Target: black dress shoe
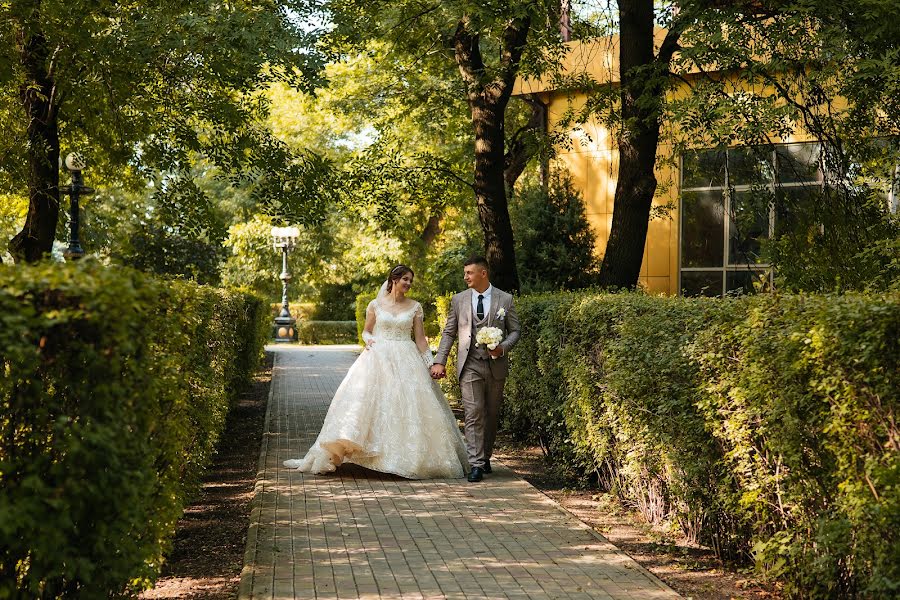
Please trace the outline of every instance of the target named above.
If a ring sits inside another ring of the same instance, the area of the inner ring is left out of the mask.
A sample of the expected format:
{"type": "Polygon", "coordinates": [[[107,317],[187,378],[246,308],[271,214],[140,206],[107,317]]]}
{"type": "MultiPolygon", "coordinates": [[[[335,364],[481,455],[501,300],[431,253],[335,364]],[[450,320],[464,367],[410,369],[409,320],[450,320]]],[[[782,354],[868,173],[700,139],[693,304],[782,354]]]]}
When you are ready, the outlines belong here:
{"type": "Polygon", "coordinates": [[[489,460],[488,459],[485,463],[484,467],[482,469],[484,474],[488,474],[492,473],[492,470],[491,465],[489,460]]]}
{"type": "Polygon", "coordinates": [[[472,467],[472,468],[467,478],[469,482],[477,482],[482,481],[484,470],[480,467],[472,467]]]}

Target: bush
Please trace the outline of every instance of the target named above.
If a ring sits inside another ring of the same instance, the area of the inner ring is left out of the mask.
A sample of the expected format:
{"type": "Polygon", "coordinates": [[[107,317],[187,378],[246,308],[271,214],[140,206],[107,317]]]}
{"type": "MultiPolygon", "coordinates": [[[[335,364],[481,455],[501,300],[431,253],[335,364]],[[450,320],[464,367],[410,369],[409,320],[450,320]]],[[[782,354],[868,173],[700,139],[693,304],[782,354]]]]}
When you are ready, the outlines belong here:
{"type": "Polygon", "coordinates": [[[725,556],[753,558],[760,573],[783,579],[789,596],[817,598],[846,597],[893,597],[900,585],[900,436],[895,419],[898,397],[895,379],[900,367],[900,295],[862,296],[759,296],[729,300],[657,298],[634,294],[527,296],[516,302],[525,333],[513,356],[503,425],[521,438],[538,438],[553,457],[583,475],[592,475],[652,521],[670,523],[725,556]]]}
{"type": "Polygon", "coordinates": [[[247,386],[261,355],[267,309],[256,297],[185,283],[164,283],[126,269],[109,270],[86,262],[75,266],[0,267],[0,361],[5,375],[0,381],[0,597],[105,597],[135,590],[156,577],[186,498],[195,490],[201,472],[211,455],[232,399],[247,386]]]}
{"type": "Polygon", "coordinates": [[[304,344],[354,344],[357,340],[357,321],[302,321],[298,323],[298,340],[304,344]]]}
{"type": "Polygon", "coordinates": [[[337,284],[329,283],[320,285],[318,297],[314,310],[311,316],[314,320],[329,321],[352,320],[354,316],[354,301],[356,296],[351,283],[345,283],[337,284]]]}
{"type": "Polygon", "coordinates": [[[511,201],[510,216],[516,236],[515,254],[522,290],[526,292],[537,292],[564,289],[583,289],[597,283],[600,262],[595,253],[596,236],[588,222],[583,198],[567,177],[557,174],[550,180],[547,190],[540,186],[526,187],[511,201]]]}

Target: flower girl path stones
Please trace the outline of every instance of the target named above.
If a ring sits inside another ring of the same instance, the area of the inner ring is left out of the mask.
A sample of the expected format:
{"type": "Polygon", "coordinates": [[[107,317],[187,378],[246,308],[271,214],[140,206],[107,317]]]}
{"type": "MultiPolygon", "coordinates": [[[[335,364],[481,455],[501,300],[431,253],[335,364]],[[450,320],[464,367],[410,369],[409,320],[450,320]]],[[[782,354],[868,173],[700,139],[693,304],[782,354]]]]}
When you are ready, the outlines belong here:
{"type": "Polygon", "coordinates": [[[679,598],[676,593],[588,527],[498,462],[491,476],[475,486],[464,479],[411,481],[346,465],[330,476],[307,475],[282,467],[282,460],[303,455],[318,433],[333,393],[359,352],[348,346],[312,347],[272,347],[276,355],[239,597],[243,600],[260,599],[366,598],[613,599],[645,600],[679,598]]]}

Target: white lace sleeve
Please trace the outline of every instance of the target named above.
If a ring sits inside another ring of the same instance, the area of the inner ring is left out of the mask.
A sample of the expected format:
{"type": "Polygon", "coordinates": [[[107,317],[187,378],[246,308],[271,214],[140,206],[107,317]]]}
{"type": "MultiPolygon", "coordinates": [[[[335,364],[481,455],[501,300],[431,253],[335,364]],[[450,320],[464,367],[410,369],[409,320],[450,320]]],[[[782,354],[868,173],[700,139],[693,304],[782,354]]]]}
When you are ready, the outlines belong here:
{"type": "MultiPolygon", "coordinates": [[[[377,300],[372,300],[368,305],[366,311],[366,321],[367,325],[370,321],[374,322],[376,311],[376,304],[377,300]]],[[[370,346],[370,342],[374,341],[374,335],[364,328],[361,335],[363,341],[367,348],[370,346]]]]}
{"type": "Polygon", "coordinates": [[[434,365],[434,358],[432,352],[430,348],[427,348],[422,354],[423,361],[428,368],[434,365]]]}

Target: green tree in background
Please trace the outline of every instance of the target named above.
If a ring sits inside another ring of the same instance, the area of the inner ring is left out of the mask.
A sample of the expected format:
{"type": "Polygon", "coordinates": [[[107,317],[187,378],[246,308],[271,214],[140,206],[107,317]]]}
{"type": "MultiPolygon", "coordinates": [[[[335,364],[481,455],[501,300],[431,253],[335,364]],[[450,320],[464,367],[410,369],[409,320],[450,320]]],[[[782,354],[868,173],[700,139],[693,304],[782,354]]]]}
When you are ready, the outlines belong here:
{"type": "Polygon", "coordinates": [[[313,36],[303,28],[315,7],[303,0],[216,3],[202,0],[134,4],[112,1],[60,4],[29,0],[0,3],[0,112],[5,134],[0,141],[0,192],[28,196],[29,204],[24,228],[10,241],[9,250],[17,260],[35,261],[49,253],[56,231],[59,209],[59,159],[62,148],[77,149],[87,154],[96,181],[119,181],[130,176],[136,187],[155,174],[185,178],[201,155],[216,165],[235,183],[254,184],[253,193],[268,211],[306,220],[318,218],[326,202],[312,183],[328,167],[318,157],[290,149],[259,125],[268,105],[260,91],[276,80],[303,89],[314,84],[320,59],[311,49],[313,36]]]}
{"type": "Polygon", "coordinates": [[[723,146],[737,143],[767,151],[778,138],[785,140],[802,129],[822,144],[816,158],[824,177],[816,193],[795,194],[776,185],[765,200],[776,208],[775,236],[766,248],[768,261],[775,266],[776,284],[783,289],[814,291],[858,289],[885,289],[900,280],[896,251],[900,228],[900,214],[891,214],[886,197],[892,186],[897,190],[900,125],[900,49],[895,21],[896,2],[877,0],[854,6],[832,0],[807,0],[718,6],[684,33],[677,69],[716,64],[719,69],[733,74],[730,79],[706,73],[698,79],[689,98],[671,103],[671,115],[680,122],[695,125],[686,131],[696,145],[701,138],[706,146],[723,146]],[[729,36],[720,35],[728,27],[729,36]]]}
{"type": "Polygon", "coordinates": [[[824,143],[822,160],[826,177],[822,195],[814,205],[781,206],[782,212],[794,212],[796,230],[779,229],[784,238],[771,246],[772,264],[785,266],[783,285],[805,289],[832,289],[839,280],[859,288],[897,262],[890,260],[898,230],[896,220],[888,215],[882,192],[872,180],[896,179],[897,147],[874,142],[874,138],[900,135],[897,91],[900,87],[900,55],[894,23],[895,1],[877,0],[858,6],[827,0],[738,1],[676,0],[667,2],[621,0],[614,6],[600,6],[590,14],[595,26],[582,29],[587,35],[608,34],[618,53],[618,81],[594,81],[585,73],[569,73],[561,84],[592,88],[594,96],[572,120],[580,123],[596,117],[613,131],[619,159],[612,225],[600,275],[602,286],[634,288],[638,280],[653,199],[659,185],[656,176],[660,140],[666,139],[679,150],[696,146],[769,145],[803,130],[824,143]],[[687,83],[689,94],[671,95],[671,91],[687,83]],[[823,233],[810,235],[810,227],[823,233]]]}
{"type": "Polygon", "coordinates": [[[511,202],[511,217],[516,237],[516,253],[523,291],[531,293],[564,289],[569,290],[584,288],[597,284],[599,261],[595,253],[596,234],[591,228],[586,216],[584,202],[581,196],[564,173],[554,173],[547,188],[537,185],[526,186],[511,202]]]}
{"type": "Polygon", "coordinates": [[[509,221],[507,170],[521,170],[521,161],[508,151],[524,149],[508,138],[506,115],[514,83],[520,75],[539,72],[552,62],[555,55],[546,50],[560,41],[559,25],[560,3],[556,0],[526,0],[514,2],[459,1],[425,4],[415,1],[379,3],[356,0],[332,0],[324,3],[336,26],[329,37],[330,46],[340,53],[349,48],[364,48],[372,39],[388,44],[399,76],[415,68],[444,76],[444,81],[453,82],[453,94],[445,97],[448,102],[465,101],[473,142],[471,175],[453,172],[450,176],[469,185],[474,198],[484,239],[484,250],[498,286],[514,290],[519,288],[512,229],[509,221]],[[452,79],[445,76],[452,70],[457,72],[452,79]]]}

